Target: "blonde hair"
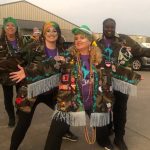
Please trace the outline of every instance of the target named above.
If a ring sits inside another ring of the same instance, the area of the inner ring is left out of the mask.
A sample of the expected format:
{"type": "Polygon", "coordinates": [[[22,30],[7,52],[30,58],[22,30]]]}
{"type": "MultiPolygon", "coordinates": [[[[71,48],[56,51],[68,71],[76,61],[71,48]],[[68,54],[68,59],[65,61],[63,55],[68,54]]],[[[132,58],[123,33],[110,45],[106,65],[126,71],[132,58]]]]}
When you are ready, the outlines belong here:
{"type": "MultiPolygon", "coordinates": [[[[92,62],[92,64],[96,64],[97,65],[101,63],[102,59],[102,52],[100,48],[95,46],[90,46],[90,58],[92,62]]],[[[79,55],[79,51],[74,47],[76,46],[73,46],[69,48],[70,54],[73,56],[78,56],[79,55]]]]}

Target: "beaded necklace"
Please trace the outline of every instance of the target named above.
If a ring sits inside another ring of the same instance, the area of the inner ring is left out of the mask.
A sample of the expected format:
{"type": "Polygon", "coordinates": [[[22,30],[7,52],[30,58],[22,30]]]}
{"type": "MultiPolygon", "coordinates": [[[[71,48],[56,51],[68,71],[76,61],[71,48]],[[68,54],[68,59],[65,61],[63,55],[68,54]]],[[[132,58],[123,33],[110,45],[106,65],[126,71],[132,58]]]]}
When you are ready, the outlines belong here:
{"type": "MultiPolygon", "coordinates": [[[[12,47],[14,51],[11,50],[9,45],[10,45],[8,42],[8,40],[6,36],[5,35],[5,40],[8,51],[8,54],[9,52],[10,56],[13,56],[14,53],[19,53],[20,52],[19,41],[17,37],[16,39],[16,46],[17,44],[16,48],[14,48],[12,47]]],[[[12,46],[12,45],[11,44],[11,46],[12,46]]]]}
{"type": "MultiPolygon", "coordinates": [[[[90,62],[89,60],[90,67],[89,71],[90,76],[89,81],[90,86],[89,87],[89,95],[90,95],[92,91],[93,103],[93,112],[95,112],[96,108],[96,98],[98,86],[98,73],[97,73],[95,68],[92,64],[92,61],[91,50],[89,50],[90,62]]],[[[74,71],[74,75],[76,79],[76,85],[77,95],[77,99],[76,99],[80,107],[79,107],[81,112],[83,109],[83,103],[81,102],[82,100],[82,94],[79,88],[78,80],[79,81],[81,81],[83,78],[83,76],[81,64],[81,59],[80,55],[81,55],[77,50],[77,54],[76,58],[77,57],[75,66],[74,71]]],[[[94,144],[96,140],[96,128],[92,128],[92,133],[90,138],[87,126],[84,127],[84,132],[85,138],[88,144],[94,144]]]]}
{"type": "MultiPolygon", "coordinates": [[[[89,95],[90,95],[92,91],[93,103],[93,113],[96,109],[96,98],[98,87],[98,74],[95,67],[93,66],[91,56],[91,50],[89,50],[90,62],[89,61],[90,65],[90,70],[88,71],[90,71],[89,75],[90,73],[89,84],[90,84],[89,89],[89,95]]],[[[81,111],[83,110],[82,95],[81,91],[80,90],[78,81],[82,81],[83,77],[83,74],[81,68],[82,70],[81,64],[81,60],[80,55],[81,55],[77,50],[76,58],[77,58],[74,70],[74,75],[76,79],[76,85],[77,95],[77,99],[76,99],[79,105],[80,105],[80,109],[81,111]]]]}
{"type": "MultiPolygon", "coordinates": [[[[81,82],[82,80],[83,82],[84,77],[83,76],[82,68],[81,55],[82,54],[78,53],[77,56],[78,71],[78,76],[81,82]]],[[[90,65],[89,74],[90,75],[89,82],[89,87],[88,98],[92,93],[92,85],[93,87],[92,78],[93,77],[92,74],[91,62],[91,58],[89,64],[90,65]]],[[[83,100],[82,92],[80,92],[82,99],[83,100]]],[[[89,57],[90,55],[90,49],[89,51],[89,57]]]]}

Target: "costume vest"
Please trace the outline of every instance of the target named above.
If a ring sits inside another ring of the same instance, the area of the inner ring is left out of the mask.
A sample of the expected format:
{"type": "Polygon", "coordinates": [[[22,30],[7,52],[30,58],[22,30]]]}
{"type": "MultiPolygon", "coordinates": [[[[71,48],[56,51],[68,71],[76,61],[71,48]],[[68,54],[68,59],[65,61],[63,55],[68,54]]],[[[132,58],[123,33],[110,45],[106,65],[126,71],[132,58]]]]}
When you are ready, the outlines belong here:
{"type": "Polygon", "coordinates": [[[128,51],[126,47],[122,45],[122,39],[119,38],[119,37],[115,37],[111,39],[111,44],[109,44],[109,47],[106,43],[106,41],[104,38],[96,40],[97,45],[102,49],[103,57],[103,61],[102,66],[104,69],[104,73],[106,76],[106,84],[107,82],[110,86],[111,84],[111,89],[119,91],[125,94],[136,95],[137,93],[137,88],[136,86],[140,80],[141,76],[133,71],[131,67],[132,59],[132,55],[130,51],[128,51]]]}

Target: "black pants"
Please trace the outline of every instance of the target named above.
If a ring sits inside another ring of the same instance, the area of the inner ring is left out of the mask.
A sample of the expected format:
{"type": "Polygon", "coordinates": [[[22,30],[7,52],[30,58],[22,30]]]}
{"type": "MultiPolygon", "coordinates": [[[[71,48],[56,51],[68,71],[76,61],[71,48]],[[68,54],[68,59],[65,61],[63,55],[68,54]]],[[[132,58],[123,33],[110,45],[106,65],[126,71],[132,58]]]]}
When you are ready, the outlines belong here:
{"type": "MultiPolygon", "coordinates": [[[[51,123],[50,129],[47,137],[46,144],[44,150],[59,150],[61,149],[62,139],[63,135],[68,131],[70,126],[66,123],[58,119],[57,120],[53,119],[51,123]]],[[[91,113],[91,110],[85,110],[86,114],[90,117],[91,113]]]]}
{"type": "MultiPolygon", "coordinates": [[[[118,91],[114,91],[114,95],[115,99],[113,107],[113,121],[115,136],[117,138],[123,138],[123,137],[125,133],[126,116],[127,107],[128,95],[122,93],[118,91]]],[[[109,132],[110,126],[113,126],[109,124],[109,125],[102,127],[98,127],[96,132],[97,142],[99,145],[104,146],[109,144],[109,132]]]]}
{"type": "Polygon", "coordinates": [[[18,112],[19,118],[18,122],[12,134],[11,141],[10,150],[17,150],[19,146],[24,138],[27,131],[31,123],[34,113],[34,112],[36,108],[39,103],[44,103],[53,110],[56,104],[56,101],[57,91],[58,93],[57,88],[53,90],[48,94],[42,94],[38,96],[34,104],[30,113],[26,113],[21,111],[18,112]]]}
{"type": "Polygon", "coordinates": [[[47,137],[46,144],[44,150],[60,150],[62,142],[62,138],[65,133],[69,130],[69,125],[64,122],[60,121],[62,120],[57,120],[53,119],[51,123],[50,129],[47,137]]]}
{"type": "MultiPolygon", "coordinates": [[[[13,85],[9,86],[5,85],[2,85],[4,96],[4,100],[5,110],[6,110],[8,115],[10,119],[15,119],[15,115],[13,101],[13,95],[14,97],[13,90],[13,85]]],[[[16,86],[16,92],[17,92],[20,86],[18,83],[16,86]]]]}
{"type": "Polygon", "coordinates": [[[123,138],[123,137],[125,134],[125,127],[127,115],[127,104],[128,98],[129,96],[120,92],[116,91],[114,91],[115,100],[113,108],[113,119],[114,127],[115,137],[119,138],[123,138]]]}
{"type": "Polygon", "coordinates": [[[99,145],[103,147],[104,147],[111,144],[109,139],[110,129],[112,129],[112,125],[113,127],[112,123],[113,125],[112,121],[109,122],[111,123],[107,125],[102,127],[96,127],[96,140],[99,145]]]}

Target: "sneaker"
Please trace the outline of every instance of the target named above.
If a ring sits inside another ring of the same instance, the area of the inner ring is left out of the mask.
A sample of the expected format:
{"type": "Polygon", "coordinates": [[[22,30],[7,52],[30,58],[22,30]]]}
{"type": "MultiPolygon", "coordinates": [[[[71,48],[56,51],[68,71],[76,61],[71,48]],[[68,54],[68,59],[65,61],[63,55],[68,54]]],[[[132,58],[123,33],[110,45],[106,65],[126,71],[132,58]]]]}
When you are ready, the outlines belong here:
{"type": "Polygon", "coordinates": [[[15,119],[13,118],[9,118],[8,128],[9,127],[11,128],[15,126],[15,119]]]}
{"type": "Polygon", "coordinates": [[[120,150],[128,150],[128,148],[126,144],[125,143],[124,139],[122,138],[116,138],[114,139],[114,143],[119,149],[120,150]]]}
{"type": "Polygon", "coordinates": [[[104,146],[104,149],[107,150],[113,150],[113,145],[111,144],[104,146]]]}
{"type": "Polygon", "coordinates": [[[98,144],[106,150],[113,150],[113,145],[112,145],[110,140],[109,137],[106,141],[105,139],[105,143],[103,140],[103,143],[100,143],[98,144]]]}
{"type": "Polygon", "coordinates": [[[70,131],[68,131],[63,137],[64,140],[68,140],[74,142],[78,141],[78,137],[75,135],[70,131]]]}

